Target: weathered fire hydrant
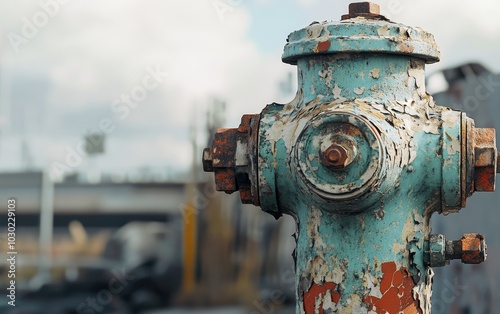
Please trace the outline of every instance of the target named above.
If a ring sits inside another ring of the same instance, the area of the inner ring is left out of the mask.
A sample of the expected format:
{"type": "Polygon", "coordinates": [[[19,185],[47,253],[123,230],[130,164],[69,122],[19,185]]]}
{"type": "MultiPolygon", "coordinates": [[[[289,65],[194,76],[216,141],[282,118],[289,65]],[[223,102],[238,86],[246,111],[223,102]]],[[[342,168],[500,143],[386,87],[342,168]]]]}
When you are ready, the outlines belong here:
{"type": "Polygon", "coordinates": [[[244,115],[239,129],[218,129],[212,147],[204,150],[203,162],[205,171],[214,171],[217,190],[231,193],[240,190],[242,202],[256,205],[277,218],[284,214],[292,215],[297,222],[296,271],[297,313],[430,313],[433,271],[431,267],[445,266],[452,259],[460,259],[465,263],[482,263],[486,258],[486,246],[482,235],[468,234],[458,241],[447,241],[444,236],[431,234],[430,219],[433,213],[446,214],[459,211],[474,191],[494,191],[497,166],[497,153],[494,129],[478,129],[464,113],[437,106],[425,89],[425,64],[439,61],[439,52],[432,35],[420,29],[391,22],[381,15],[377,5],[370,3],[352,3],[340,22],[314,23],[289,35],[282,61],[298,66],[299,87],[295,99],[287,105],[270,104],[259,115],[244,115]]]}

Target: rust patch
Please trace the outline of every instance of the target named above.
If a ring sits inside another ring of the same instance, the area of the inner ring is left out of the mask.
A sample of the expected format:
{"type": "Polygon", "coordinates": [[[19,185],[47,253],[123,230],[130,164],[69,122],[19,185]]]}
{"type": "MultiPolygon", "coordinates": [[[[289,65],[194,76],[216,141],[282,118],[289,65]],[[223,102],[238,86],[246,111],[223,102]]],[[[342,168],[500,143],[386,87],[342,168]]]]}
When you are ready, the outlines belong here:
{"type": "Polygon", "coordinates": [[[244,115],[238,128],[233,128],[229,129],[223,128],[217,130],[214,139],[212,147],[204,150],[203,155],[203,167],[206,172],[214,172],[215,176],[216,191],[223,191],[229,194],[239,190],[242,203],[253,204],[259,206],[259,202],[256,164],[257,162],[257,138],[260,119],[260,115],[244,115]]]}
{"type": "Polygon", "coordinates": [[[317,51],[319,52],[323,52],[328,51],[328,48],[329,50],[331,44],[330,41],[322,41],[324,42],[319,42],[317,45],[317,51]]]}
{"type": "Polygon", "coordinates": [[[370,306],[370,310],[374,311],[378,314],[393,313],[406,313],[410,314],[422,313],[418,306],[418,301],[413,299],[413,289],[416,285],[408,272],[404,267],[398,270],[395,262],[388,262],[381,264],[383,275],[380,285],[380,291],[382,295],[382,298],[367,296],[362,301],[370,306]]]}
{"type": "MultiPolygon", "coordinates": [[[[315,283],[313,283],[309,290],[304,294],[303,299],[304,309],[306,314],[315,314],[316,299],[319,297],[323,300],[329,290],[331,294],[331,300],[333,303],[337,303],[340,301],[341,295],[337,292],[334,291],[337,286],[338,285],[332,282],[329,282],[322,285],[318,285],[315,283]]],[[[322,300],[319,309],[318,314],[323,314],[323,302],[322,300]]]]}
{"type": "Polygon", "coordinates": [[[461,240],[461,259],[463,263],[468,264],[479,264],[485,261],[487,256],[486,249],[486,245],[485,240],[483,235],[477,234],[465,234],[461,240]]]}
{"type": "Polygon", "coordinates": [[[474,128],[474,152],[475,156],[474,165],[474,187],[476,191],[495,191],[495,186],[497,159],[496,141],[495,134],[495,130],[490,128],[474,128]]]}
{"type": "Polygon", "coordinates": [[[489,191],[491,192],[495,190],[495,177],[496,173],[493,169],[484,167],[485,168],[476,168],[475,173],[475,183],[476,191],[489,191]]]}

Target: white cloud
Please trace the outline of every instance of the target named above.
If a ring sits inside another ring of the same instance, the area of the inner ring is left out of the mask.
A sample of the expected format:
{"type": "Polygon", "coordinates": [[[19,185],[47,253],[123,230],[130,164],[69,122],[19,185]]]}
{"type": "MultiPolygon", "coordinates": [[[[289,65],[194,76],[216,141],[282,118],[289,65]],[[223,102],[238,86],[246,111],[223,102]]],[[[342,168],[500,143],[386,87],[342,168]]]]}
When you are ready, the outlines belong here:
{"type": "MultiPolygon", "coordinates": [[[[117,162],[104,162],[111,167],[119,167],[149,164],[153,166],[167,164],[185,167],[190,163],[191,153],[189,144],[183,144],[192,118],[192,106],[196,103],[202,112],[213,95],[227,100],[229,109],[227,123],[236,127],[242,113],[258,112],[276,97],[277,82],[287,70],[278,59],[270,60],[261,54],[246,36],[250,20],[244,6],[234,7],[221,19],[210,1],[188,0],[165,1],[157,0],[145,2],[137,0],[82,1],[74,0],[60,8],[60,12],[25,45],[21,45],[18,54],[11,52],[13,72],[19,67],[47,74],[52,84],[49,109],[46,113],[53,125],[67,125],[52,135],[53,141],[51,158],[64,159],[64,145],[73,145],[80,140],[82,130],[75,126],[86,125],[91,129],[98,125],[100,118],[117,118],[109,109],[111,102],[123,94],[130,93],[146,74],[145,67],[149,65],[160,65],[169,75],[168,79],[157,89],[123,122],[118,121],[116,131],[110,135],[108,153],[109,159],[117,162]],[[157,136],[151,137],[152,130],[156,130],[157,136]]],[[[30,6],[0,3],[0,17],[4,18],[1,27],[4,33],[13,32],[20,33],[23,17],[30,17],[41,8],[33,0],[30,6]]],[[[40,150],[35,155],[50,154],[40,150]]]]}
{"type": "MultiPolygon", "coordinates": [[[[80,139],[82,128],[95,128],[101,118],[116,118],[109,108],[112,101],[124,94],[129,93],[144,77],[148,65],[161,65],[170,75],[124,122],[118,121],[116,131],[110,135],[110,143],[124,143],[142,152],[129,157],[128,166],[161,163],[188,164],[191,157],[189,145],[179,144],[187,138],[188,126],[193,117],[192,108],[197,103],[198,121],[214,95],[228,101],[226,126],[236,127],[243,113],[259,113],[265,105],[274,101],[288,101],[279,96],[277,84],[290,71],[294,71],[294,67],[282,64],[278,55],[264,55],[247,36],[252,18],[246,5],[239,5],[226,12],[222,21],[210,0],[151,0],[146,2],[137,0],[73,0],[61,8],[58,14],[16,53],[11,50],[6,36],[10,32],[21,32],[24,17],[30,18],[41,9],[37,1],[0,2],[0,30],[2,34],[0,62],[9,62],[12,72],[20,71],[45,74],[51,82],[49,104],[45,112],[46,130],[57,130],[37,135],[44,136],[56,146],[53,150],[58,151],[80,139]],[[180,148],[175,151],[168,151],[169,144],[158,151],[158,137],[180,148]]],[[[500,21],[492,14],[482,14],[486,6],[491,13],[500,8],[500,4],[492,0],[459,3],[449,0],[437,1],[381,0],[382,9],[396,21],[409,25],[421,26],[434,34],[443,53],[442,61],[437,67],[448,66],[474,59],[482,61],[496,71],[500,70],[500,48],[495,39],[500,30],[500,21]],[[394,2],[401,6],[388,12],[394,2]]],[[[316,20],[330,19],[337,20],[347,11],[350,1],[298,0],[287,5],[316,20]]],[[[125,148],[124,144],[114,144],[108,148],[110,161],[125,148]]],[[[35,145],[33,155],[42,156],[49,153],[35,145]]],[[[280,18],[286,19],[287,15],[283,13],[280,18]]]]}

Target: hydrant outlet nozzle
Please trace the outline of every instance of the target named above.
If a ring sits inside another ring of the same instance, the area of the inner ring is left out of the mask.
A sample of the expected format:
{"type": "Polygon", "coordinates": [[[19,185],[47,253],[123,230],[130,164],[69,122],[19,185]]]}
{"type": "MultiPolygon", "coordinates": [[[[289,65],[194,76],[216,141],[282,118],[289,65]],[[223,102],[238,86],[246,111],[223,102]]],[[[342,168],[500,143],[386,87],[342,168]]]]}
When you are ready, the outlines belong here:
{"type": "Polygon", "coordinates": [[[447,265],[452,260],[460,260],[465,264],[479,264],[485,262],[487,257],[487,247],[484,236],[476,233],[471,233],[469,234],[465,234],[460,240],[452,241],[446,240],[445,236],[441,234],[432,234],[426,243],[425,256],[426,264],[432,267],[441,267],[447,265]]]}

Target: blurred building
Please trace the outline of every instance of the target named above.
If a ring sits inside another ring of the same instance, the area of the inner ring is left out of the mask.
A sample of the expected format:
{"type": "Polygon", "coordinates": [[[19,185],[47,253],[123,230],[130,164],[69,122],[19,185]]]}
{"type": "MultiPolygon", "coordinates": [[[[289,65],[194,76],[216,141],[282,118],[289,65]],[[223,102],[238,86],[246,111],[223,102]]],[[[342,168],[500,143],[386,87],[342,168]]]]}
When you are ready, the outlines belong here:
{"type": "MultiPolygon", "coordinates": [[[[460,239],[464,233],[476,232],[485,235],[488,248],[488,260],[482,265],[465,265],[458,261],[452,261],[450,266],[435,269],[433,296],[433,313],[459,313],[476,314],[497,313],[500,306],[500,272],[498,265],[500,258],[500,230],[496,223],[499,217],[500,192],[491,193],[475,193],[467,202],[467,207],[463,209],[457,214],[451,214],[445,217],[437,215],[432,218],[433,233],[442,233],[449,239],[460,239]]],[[[476,128],[496,128],[497,144],[500,137],[500,75],[491,73],[487,68],[478,63],[471,63],[452,68],[446,69],[433,75],[429,81],[437,80],[445,83],[444,90],[433,95],[437,104],[466,112],[468,116],[475,120],[476,128]]]]}

